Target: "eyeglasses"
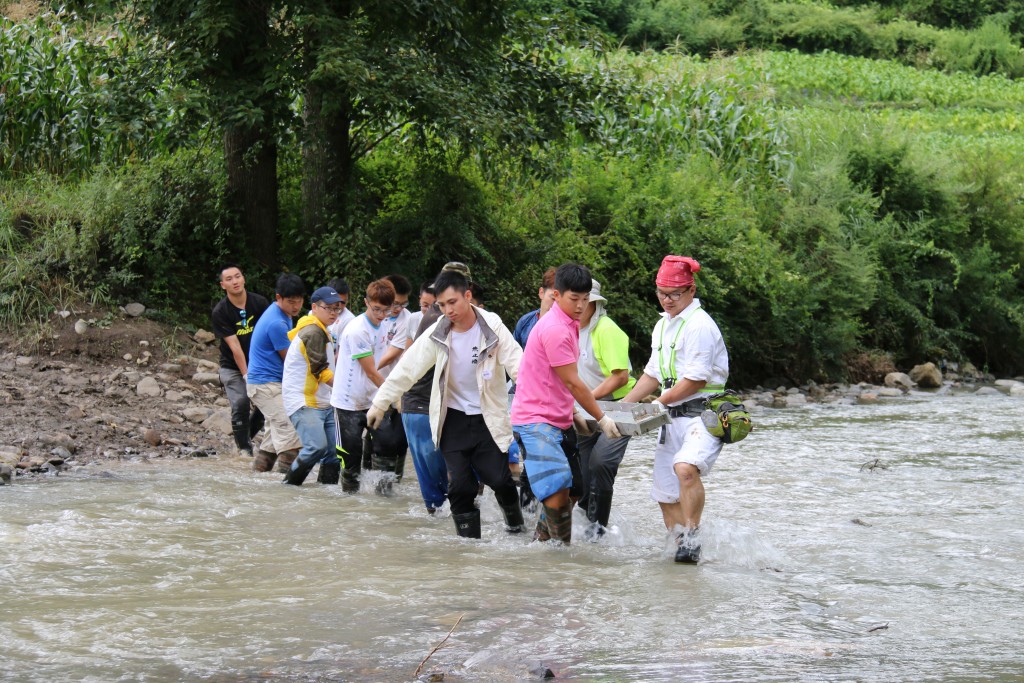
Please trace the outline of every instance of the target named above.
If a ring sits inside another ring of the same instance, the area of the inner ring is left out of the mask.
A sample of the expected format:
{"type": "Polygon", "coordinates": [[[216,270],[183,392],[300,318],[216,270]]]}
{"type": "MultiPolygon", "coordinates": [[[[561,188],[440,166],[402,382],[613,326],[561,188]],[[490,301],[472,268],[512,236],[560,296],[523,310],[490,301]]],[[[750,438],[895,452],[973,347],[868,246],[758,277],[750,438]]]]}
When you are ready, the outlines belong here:
{"type": "Polygon", "coordinates": [[[656,289],[656,294],[659,299],[675,302],[679,301],[684,294],[688,292],[691,289],[688,287],[681,290],[667,293],[656,289]]]}
{"type": "Polygon", "coordinates": [[[392,308],[388,307],[368,306],[368,310],[373,313],[377,316],[382,316],[389,312],[392,308]]]}
{"type": "Polygon", "coordinates": [[[407,307],[408,305],[408,299],[404,302],[394,302],[390,307],[392,310],[399,311],[407,307]]]}
{"type": "Polygon", "coordinates": [[[335,305],[329,306],[322,303],[318,305],[323,309],[335,314],[340,314],[344,309],[344,305],[335,305]]]}

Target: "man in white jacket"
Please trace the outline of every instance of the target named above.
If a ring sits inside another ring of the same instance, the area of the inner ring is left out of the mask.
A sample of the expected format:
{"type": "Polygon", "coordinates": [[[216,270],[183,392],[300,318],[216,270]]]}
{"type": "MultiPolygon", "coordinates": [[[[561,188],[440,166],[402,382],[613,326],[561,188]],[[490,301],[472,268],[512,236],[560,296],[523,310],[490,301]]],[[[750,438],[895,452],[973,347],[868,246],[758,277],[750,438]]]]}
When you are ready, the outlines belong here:
{"type": "Polygon", "coordinates": [[[478,489],[478,480],[491,487],[504,515],[508,532],[523,532],[524,522],[516,488],[507,465],[507,451],[513,436],[507,409],[506,375],[516,380],[522,351],[497,315],[478,308],[471,303],[470,280],[460,272],[443,271],[435,281],[436,302],[444,316],[422,333],[416,343],[407,350],[375,396],[367,416],[368,425],[372,428],[381,420],[389,407],[431,368],[435,368],[430,404],[430,424],[433,440],[444,456],[450,479],[448,493],[453,518],[459,535],[474,538],[481,537],[480,513],[474,502],[478,489]]]}

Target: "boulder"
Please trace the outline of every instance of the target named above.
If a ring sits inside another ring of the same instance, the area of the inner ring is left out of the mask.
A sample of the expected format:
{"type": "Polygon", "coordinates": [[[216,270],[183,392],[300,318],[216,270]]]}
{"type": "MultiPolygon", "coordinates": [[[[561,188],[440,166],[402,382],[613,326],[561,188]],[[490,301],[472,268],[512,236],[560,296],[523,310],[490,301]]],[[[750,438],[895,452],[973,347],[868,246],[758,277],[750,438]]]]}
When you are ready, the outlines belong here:
{"type": "Polygon", "coordinates": [[[201,423],[203,427],[212,432],[230,435],[232,432],[230,409],[223,409],[215,411],[201,423]]]}
{"type": "Polygon", "coordinates": [[[69,435],[59,432],[39,434],[37,438],[43,445],[50,446],[57,446],[65,448],[72,453],[77,450],[77,446],[74,441],[69,435]]]}
{"type": "Polygon", "coordinates": [[[149,376],[141,378],[136,387],[136,392],[139,396],[148,397],[158,397],[162,395],[163,391],[160,386],[158,381],[154,377],[149,376]]]}
{"type": "Polygon", "coordinates": [[[914,366],[909,373],[910,379],[920,387],[925,388],[937,388],[941,386],[943,378],[941,371],[931,361],[926,363],[914,366]]]}
{"type": "Polygon", "coordinates": [[[994,395],[996,396],[1003,395],[1001,391],[994,387],[985,386],[978,389],[974,392],[975,395],[984,396],[994,395]]]}
{"type": "Polygon", "coordinates": [[[219,373],[219,367],[217,363],[204,359],[195,359],[195,364],[198,372],[206,372],[219,373]]]}
{"type": "Polygon", "coordinates": [[[861,404],[874,404],[878,402],[878,394],[874,392],[867,391],[860,393],[857,397],[857,402],[861,404]]]}
{"type": "Polygon", "coordinates": [[[14,479],[14,470],[9,464],[0,464],[0,486],[12,484],[14,479]]]}
{"type": "Polygon", "coordinates": [[[897,387],[882,387],[877,392],[877,397],[901,397],[905,392],[905,390],[897,387]]]}
{"type": "Polygon", "coordinates": [[[1011,389],[1016,386],[1024,386],[1024,382],[1018,380],[1010,379],[999,379],[994,382],[995,387],[1000,387],[1007,388],[1011,389]]]}
{"type": "Polygon", "coordinates": [[[1020,385],[1015,385],[1010,388],[1010,396],[1017,397],[1024,397],[1024,384],[1020,385]]]}
{"type": "Polygon", "coordinates": [[[13,466],[17,464],[25,454],[25,450],[21,447],[10,445],[0,445],[0,463],[7,464],[13,466]]]}
{"type": "Polygon", "coordinates": [[[206,345],[212,344],[216,340],[216,336],[211,332],[199,328],[193,336],[193,339],[197,342],[206,345]]]}
{"type": "Polygon", "coordinates": [[[187,420],[196,424],[201,423],[209,417],[213,411],[208,408],[198,407],[187,407],[181,411],[181,415],[187,420]]]}
{"type": "Polygon", "coordinates": [[[208,372],[197,372],[192,376],[192,380],[201,384],[220,384],[220,378],[218,373],[208,372]]]}
{"type": "Polygon", "coordinates": [[[915,384],[911,377],[904,373],[898,372],[892,372],[885,375],[884,383],[886,387],[901,387],[908,390],[914,386],[915,384]]]}
{"type": "Polygon", "coordinates": [[[126,314],[132,317],[137,317],[141,315],[146,311],[146,307],[140,303],[136,302],[127,304],[124,308],[126,314]]]}
{"type": "Polygon", "coordinates": [[[960,373],[963,378],[967,380],[976,380],[982,378],[982,374],[972,363],[968,362],[960,368],[960,373]]]}
{"type": "Polygon", "coordinates": [[[805,395],[797,393],[798,394],[790,394],[785,397],[786,407],[791,407],[802,406],[807,404],[807,398],[805,395]]]}

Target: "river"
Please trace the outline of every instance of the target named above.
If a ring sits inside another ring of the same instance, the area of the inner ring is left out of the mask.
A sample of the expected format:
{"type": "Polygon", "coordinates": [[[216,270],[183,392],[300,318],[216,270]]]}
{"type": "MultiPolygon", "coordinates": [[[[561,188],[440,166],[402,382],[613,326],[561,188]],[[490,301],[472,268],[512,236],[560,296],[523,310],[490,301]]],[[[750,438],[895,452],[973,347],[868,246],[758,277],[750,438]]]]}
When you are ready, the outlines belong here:
{"type": "MultiPolygon", "coordinates": [[[[674,565],[657,509],[648,496],[651,436],[633,439],[618,478],[611,533],[602,543],[555,547],[504,534],[491,493],[483,499],[484,539],[457,539],[449,516],[427,517],[410,467],[395,496],[343,495],[337,487],[280,485],[278,475],[252,475],[234,458],[83,468],[92,473],[43,478],[0,489],[1,678],[20,681],[411,681],[422,660],[452,631],[447,641],[424,663],[420,679],[441,673],[446,681],[537,681],[548,668],[562,681],[761,681],[1020,680],[1024,675],[1024,445],[1021,399],[996,396],[918,394],[869,406],[826,404],[760,413],[749,439],[726,448],[707,484],[704,557],[698,566],[674,565]]],[[[578,538],[585,524],[578,514],[573,534],[578,538]]]]}

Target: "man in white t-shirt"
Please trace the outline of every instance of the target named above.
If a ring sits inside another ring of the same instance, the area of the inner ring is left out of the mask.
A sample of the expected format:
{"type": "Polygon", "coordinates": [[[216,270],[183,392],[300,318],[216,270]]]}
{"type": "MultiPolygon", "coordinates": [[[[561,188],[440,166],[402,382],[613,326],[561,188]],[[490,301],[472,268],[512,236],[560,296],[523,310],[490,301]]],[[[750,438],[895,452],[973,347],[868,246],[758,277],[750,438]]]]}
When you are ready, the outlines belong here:
{"type": "Polygon", "coordinates": [[[385,278],[368,284],[365,300],[366,311],[346,326],[338,343],[339,348],[337,366],[330,402],[333,407],[337,429],[337,454],[343,468],[342,487],[345,492],[358,492],[364,452],[363,433],[366,428],[366,411],[371,407],[371,400],[384,379],[377,367],[385,348],[382,340],[385,332],[384,323],[390,314],[395,295],[394,286],[385,278]]]}
{"type": "Polygon", "coordinates": [[[345,327],[356,317],[348,307],[348,303],[350,296],[350,286],[344,278],[336,278],[328,281],[328,286],[333,288],[341,298],[341,302],[342,310],[338,317],[337,321],[331,325],[329,329],[336,340],[340,340],[345,327]]]}
{"type": "Polygon", "coordinates": [[[435,281],[436,301],[444,316],[423,332],[378,391],[367,417],[369,426],[375,427],[383,420],[390,405],[431,369],[435,369],[430,401],[430,427],[434,442],[443,454],[449,476],[448,496],[457,532],[461,537],[481,538],[480,510],[474,504],[480,481],[492,488],[505,517],[508,532],[522,532],[524,523],[516,488],[507,465],[507,451],[513,437],[507,409],[506,376],[516,378],[522,351],[498,316],[472,305],[468,279],[461,272],[443,271],[435,281]]]}

